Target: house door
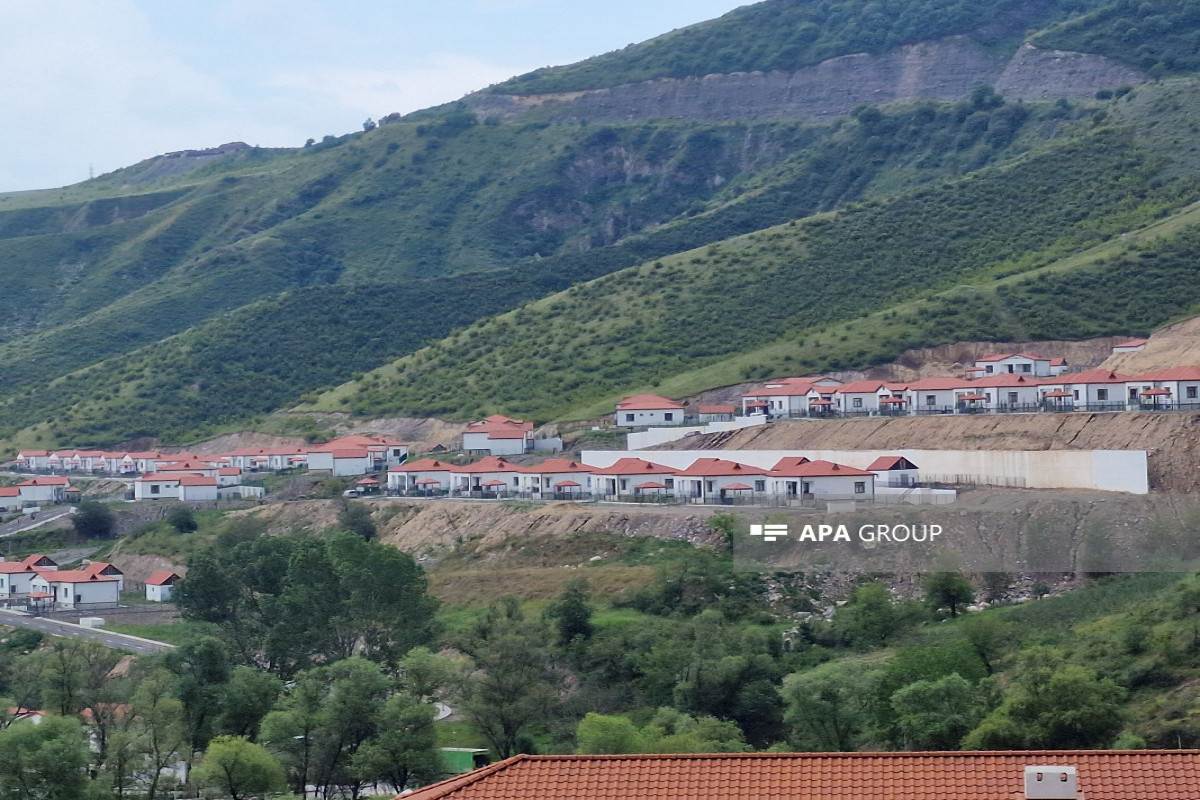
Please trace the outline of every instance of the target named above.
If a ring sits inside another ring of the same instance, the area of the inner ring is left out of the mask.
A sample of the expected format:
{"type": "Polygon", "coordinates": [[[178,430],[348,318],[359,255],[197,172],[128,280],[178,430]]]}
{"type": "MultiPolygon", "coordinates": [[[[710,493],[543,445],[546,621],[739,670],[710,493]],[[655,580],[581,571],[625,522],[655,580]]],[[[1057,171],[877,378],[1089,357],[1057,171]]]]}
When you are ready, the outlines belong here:
{"type": "Polygon", "coordinates": [[[793,496],[797,494],[798,486],[797,482],[793,481],[787,481],[786,484],[786,493],[793,496]]]}
{"type": "Polygon", "coordinates": [[[802,492],[807,495],[812,493],[811,488],[811,482],[805,481],[802,484],[802,492]]]}

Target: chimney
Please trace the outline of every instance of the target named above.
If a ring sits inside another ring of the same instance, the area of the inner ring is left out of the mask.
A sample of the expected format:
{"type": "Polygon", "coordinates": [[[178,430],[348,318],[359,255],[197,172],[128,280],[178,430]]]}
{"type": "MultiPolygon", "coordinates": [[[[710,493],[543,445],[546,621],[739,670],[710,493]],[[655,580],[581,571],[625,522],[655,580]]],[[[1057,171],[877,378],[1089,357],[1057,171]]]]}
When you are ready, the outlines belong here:
{"type": "Polygon", "coordinates": [[[1077,776],[1075,767],[1063,766],[1027,766],[1024,771],[1024,797],[1028,800],[1077,800],[1078,796],[1077,776]]]}

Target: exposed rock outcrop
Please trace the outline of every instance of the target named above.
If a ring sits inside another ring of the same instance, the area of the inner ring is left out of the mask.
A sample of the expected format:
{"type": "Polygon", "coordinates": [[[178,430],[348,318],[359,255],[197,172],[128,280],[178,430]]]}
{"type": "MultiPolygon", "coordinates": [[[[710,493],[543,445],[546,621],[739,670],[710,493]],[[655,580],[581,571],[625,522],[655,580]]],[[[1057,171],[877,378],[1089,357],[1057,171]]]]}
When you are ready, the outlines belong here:
{"type": "Polygon", "coordinates": [[[1009,100],[1039,100],[1091,96],[1096,90],[1143,82],[1144,74],[1101,56],[1035,48],[1027,43],[1009,58],[1000,57],[964,36],[950,38],[910,45],[882,54],[852,54],[791,72],[717,74],[679,79],[669,78],[588,91],[524,96],[481,93],[466,98],[476,111],[486,116],[510,116],[544,105],[554,119],[618,122],[646,118],[698,119],[711,121],[816,118],[845,115],[861,104],[880,104],[909,99],[957,100],[966,99],[978,84],[991,84],[1009,100]]]}

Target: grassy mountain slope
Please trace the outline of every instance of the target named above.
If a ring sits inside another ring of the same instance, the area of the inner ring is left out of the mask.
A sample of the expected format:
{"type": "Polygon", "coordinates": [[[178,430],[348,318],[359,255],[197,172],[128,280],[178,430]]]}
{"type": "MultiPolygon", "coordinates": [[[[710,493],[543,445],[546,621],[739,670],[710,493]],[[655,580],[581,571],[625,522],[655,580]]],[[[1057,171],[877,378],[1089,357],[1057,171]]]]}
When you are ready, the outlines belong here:
{"type": "MultiPolygon", "coordinates": [[[[191,438],[226,423],[295,403],[301,394],[338,383],[449,333],[451,329],[621,268],[837,206],[856,198],[880,196],[968,172],[983,164],[1011,157],[1088,121],[1095,112],[1087,107],[1006,105],[985,101],[986,108],[963,103],[906,107],[819,129],[779,125],[736,128],[752,148],[776,147],[778,163],[743,178],[722,196],[732,198],[710,209],[602,247],[522,263],[514,267],[442,278],[363,282],[393,304],[368,313],[350,301],[355,283],[329,283],[348,279],[327,238],[287,242],[281,234],[253,240],[249,248],[227,247],[180,271],[189,279],[154,283],[72,323],[0,345],[6,368],[0,382],[0,436],[38,425],[19,439],[25,444],[59,442],[98,444],[148,435],[191,438]],[[161,345],[155,343],[166,331],[153,325],[164,318],[177,325],[236,307],[238,296],[267,298],[229,316],[219,316],[161,345]],[[287,288],[289,266],[312,270],[304,277],[312,286],[276,300],[271,292],[287,288]],[[358,330],[375,324],[381,332],[371,347],[358,350],[358,330]],[[262,382],[261,390],[247,394],[244,371],[252,363],[262,382]],[[294,368],[326,353],[342,354],[306,371],[294,368]],[[201,299],[191,297],[202,280],[210,284],[201,299]],[[206,387],[202,397],[187,388],[198,382],[206,387]],[[132,342],[143,346],[122,354],[132,342]]],[[[594,155],[639,152],[632,143],[640,142],[652,161],[657,148],[669,154],[678,134],[671,127],[639,125],[596,127],[579,148],[594,155]]],[[[718,164],[728,142],[702,128],[690,130],[691,147],[716,151],[718,164]]],[[[578,157],[565,163],[592,163],[578,157]]]]}
{"type": "Polygon", "coordinates": [[[900,46],[953,35],[966,35],[984,44],[1012,50],[1028,35],[1036,46],[1094,53],[1158,73],[1196,70],[1200,65],[1195,31],[1200,22],[1200,12],[1190,0],[1083,2],[1076,0],[998,0],[982,3],[959,0],[893,0],[883,3],[866,0],[768,0],[739,8],[723,16],[569,66],[540,69],[493,87],[489,91],[507,94],[537,94],[582,91],[650,80],[733,72],[793,70],[840,56],[863,52],[878,53],[900,46]]]}
{"type": "MultiPolygon", "coordinates": [[[[1140,299],[1142,314],[1101,305],[1095,318],[1054,312],[1058,306],[1032,305],[1024,319],[1012,315],[1022,301],[1002,298],[992,320],[964,315],[951,303],[936,307],[945,324],[932,326],[919,318],[876,337],[849,353],[825,339],[831,326],[967,284],[1000,290],[997,279],[1029,272],[1151,222],[1196,200],[1200,186],[1194,179],[1163,180],[1164,159],[1153,155],[1128,128],[1107,128],[1057,144],[1004,167],[987,169],[964,179],[886,201],[870,202],[830,215],[771,229],[617,273],[481,324],[325,397],[320,406],[372,414],[385,410],[468,416],[495,409],[542,418],[585,414],[627,389],[662,386],[675,376],[729,360],[781,340],[793,343],[786,357],[794,371],[870,365],[912,346],[969,338],[1013,338],[1027,330],[1052,338],[1089,335],[1099,329],[1122,332],[1162,322],[1197,300],[1187,291],[1194,238],[1181,239],[1172,258],[1163,260],[1161,282],[1119,289],[1140,299]],[[1140,292],[1172,288],[1179,304],[1155,302],[1140,292]]],[[[741,379],[763,376],[772,368],[745,362],[741,379]]],[[[1068,312],[1079,284],[1053,300],[1068,312]]],[[[1032,297],[1042,290],[1036,284],[1021,290],[1032,297]]],[[[1110,292],[1123,284],[1104,284],[1110,292]]]]}

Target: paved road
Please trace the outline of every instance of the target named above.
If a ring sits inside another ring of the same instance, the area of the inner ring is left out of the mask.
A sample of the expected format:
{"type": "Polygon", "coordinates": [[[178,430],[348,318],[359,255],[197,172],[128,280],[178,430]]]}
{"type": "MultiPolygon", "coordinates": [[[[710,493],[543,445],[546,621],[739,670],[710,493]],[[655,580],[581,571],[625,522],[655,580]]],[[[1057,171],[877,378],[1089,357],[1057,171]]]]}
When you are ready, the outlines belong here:
{"type": "Polygon", "coordinates": [[[38,512],[36,520],[32,520],[27,516],[4,525],[0,525],[0,537],[8,536],[41,527],[57,520],[72,513],[75,509],[70,506],[52,508],[38,512]]]}
{"type": "Polygon", "coordinates": [[[111,648],[125,650],[147,655],[166,651],[174,648],[171,644],[95,629],[90,629],[72,624],[0,610],[0,624],[37,630],[50,635],[95,642],[111,648]]]}

